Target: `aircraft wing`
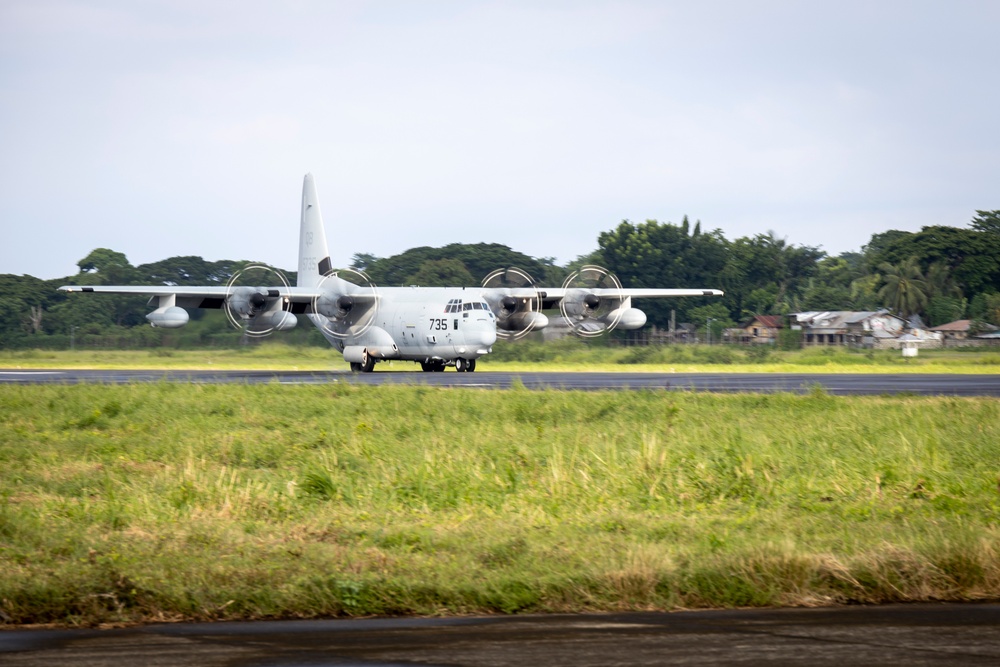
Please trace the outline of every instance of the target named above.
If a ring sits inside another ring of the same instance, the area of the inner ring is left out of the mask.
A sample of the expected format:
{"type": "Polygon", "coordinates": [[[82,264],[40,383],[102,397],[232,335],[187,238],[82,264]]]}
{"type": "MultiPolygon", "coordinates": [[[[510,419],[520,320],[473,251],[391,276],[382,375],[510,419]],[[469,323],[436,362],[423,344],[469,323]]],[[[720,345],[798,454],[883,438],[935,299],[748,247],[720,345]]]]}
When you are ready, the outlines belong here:
{"type": "MultiPolygon", "coordinates": [[[[107,286],[101,285],[87,286],[69,285],[57,288],[65,292],[104,293],[128,295],[168,296],[173,295],[179,298],[224,298],[236,288],[224,286],[107,286]]],[[[308,301],[321,295],[321,292],[313,288],[307,288],[278,286],[258,288],[269,297],[286,297],[293,301],[308,301]]]]}
{"type": "MultiPolygon", "coordinates": [[[[624,288],[620,289],[610,288],[597,289],[589,288],[585,290],[600,297],[624,298],[664,298],[714,296],[722,296],[725,292],[715,289],[690,289],[624,288]]],[[[552,300],[557,301],[563,299],[569,290],[565,288],[539,288],[538,290],[546,301],[552,300]]]]}
{"type": "MultiPolygon", "coordinates": [[[[95,293],[158,297],[175,297],[177,306],[189,308],[222,308],[226,299],[238,288],[222,286],[85,286],[69,285],[60,287],[60,291],[70,292],[95,293]]],[[[287,287],[282,285],[276,286],[253,288],[267,299],[283,299],[290,303],[307,305],[322,294],[314,288],[287,287]]]]}
{"type": "MultiPolygon", "coordinates": [[[[184,308],[218,309],[224,307],[228,298],[236,296],[238,291],[249,289],[263,297],[263,302],[269,306],[279,299],[287,304],[284,308],[295,314],[300,314],[313,312],[314,303],[328,294],[316,287],[276,286],[256,287],[250,288],[219,286],[86,286],[67,285],[58,289],[66,292],[99,293],[140,296],[149,296],[151,303],[158,298],[161,305],[167,303],[184,308]]],[[[349,293],[354,302],[360,305],[369,305],[377,302],[378,296],[374,291],[352,288],[349,293]]]]}
{"type": "MultiPolygon", "coordinates": [[[[724,296],[724,291],[716,289],[624,288],[620,289],[608,288],[587,288],[586,292],[602,298],[608,298],[622,301],[632,298],[667,298],[717,296],[724,296]]],[[[516,288],[490,288],[484,289],[484,293],[495,292],[504,296],[510,296],[522,299],[534,299],[541,297],[545,309],[556,308],[570,291],[580,291],[563,288],[548,288],[544,287],[532,288],[520,287],[516,288]]]]}

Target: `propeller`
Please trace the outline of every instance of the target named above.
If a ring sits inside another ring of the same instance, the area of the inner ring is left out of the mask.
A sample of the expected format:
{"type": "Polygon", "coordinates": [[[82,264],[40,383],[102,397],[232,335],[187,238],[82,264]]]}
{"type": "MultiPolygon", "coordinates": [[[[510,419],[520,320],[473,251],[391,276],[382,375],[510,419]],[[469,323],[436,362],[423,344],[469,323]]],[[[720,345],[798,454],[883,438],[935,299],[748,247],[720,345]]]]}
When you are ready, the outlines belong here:
{"type": "Polygon", "coordinates": [[[260,337],[266,336],[277,330],[293,329],[297,321],[294,315],[288,312],[289,306],[287,298],[280,298],[281,290],[273,286],[280,284],[287,295],[289,284],[287,280],[280,271],[266,265],[253,264],[244,267],[234,273],[226,285],[224,308],[227,318],[234,327],[249,336],[260,337]]]}
{"type": "Polygon", "coordinates": [[[482,287],[493,292],[484,296],[497,318],[497,336],[505,340],[516,340],[526,335],[535,328],[543,328],[549,321],[540,311],[542,294],[538,290],[530,274],[514,266],[493,271],[482,280],[482,287]]]}
{"type": "Polygon", "coordinates": [[[338,339],[361,335],[371,327],[377,315],[379,298],[376,286],[363,271],[352,269],[340,269],[329,273],[322,278],[319,284],[320,295],[314,298],[312,304],[312,311],[324,317],[323,330],[338,339]]]}
{"type": "Polygon", "coordinates": [[[560,305],[560,311],[575,333],[583,337],[595,337],[615,328],[621,320],[622,314],[621,304],[623,300],[622,285],[615,275],[603,267],[591,265],[587,265],[567,276],[562,287],[566,291],[560,305]],[[601,289],[601,295],[594,292],[601,289]]]}

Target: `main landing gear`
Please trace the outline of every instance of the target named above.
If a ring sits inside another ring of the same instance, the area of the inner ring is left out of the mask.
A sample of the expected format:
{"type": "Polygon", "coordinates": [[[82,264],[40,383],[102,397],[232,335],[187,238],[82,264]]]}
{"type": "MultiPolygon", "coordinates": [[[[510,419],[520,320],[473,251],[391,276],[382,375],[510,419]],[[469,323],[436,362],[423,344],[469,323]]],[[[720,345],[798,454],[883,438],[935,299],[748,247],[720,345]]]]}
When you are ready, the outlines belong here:
{"type": "Polygon", "coordinates": [[[445,362],[442,360],[430,360],[432,361],[420,362],[421,368],[423,372],[443,372],[445,369],[445,362]]]}
{"type": "Polygon", "coordinates": [[[376,360],[365,351],[361,363],[353,362],[350,363],[350,368],[353,373],[362,372],[369,373],[373,371],[375,366],[376,360]]]}
{"type": "MultiPolygon", "coordinates": [[[[444,372],[446,365],[445,360],[431,360],[429,361],[420,362],[422,372],[444,372]]],[[[476,364],[476,359],[469,359],[457,358],[455,361],[455,367],[457,372],[475,372],[476,364]]]]}

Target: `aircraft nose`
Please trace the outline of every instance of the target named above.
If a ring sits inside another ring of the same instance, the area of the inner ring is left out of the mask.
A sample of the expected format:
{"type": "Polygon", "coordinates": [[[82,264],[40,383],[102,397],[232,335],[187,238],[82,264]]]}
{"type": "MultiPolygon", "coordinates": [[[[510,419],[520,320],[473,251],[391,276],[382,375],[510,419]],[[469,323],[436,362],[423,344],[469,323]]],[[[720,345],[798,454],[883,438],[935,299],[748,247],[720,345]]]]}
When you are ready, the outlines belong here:
{"type": "Polygon", "coordinates": [[[471,345],[482,348],[487,348],[491,346],[495,343],[497,338],[495,329],[492,327],[482,327],[470,332],[467,341],[471,345]]]}

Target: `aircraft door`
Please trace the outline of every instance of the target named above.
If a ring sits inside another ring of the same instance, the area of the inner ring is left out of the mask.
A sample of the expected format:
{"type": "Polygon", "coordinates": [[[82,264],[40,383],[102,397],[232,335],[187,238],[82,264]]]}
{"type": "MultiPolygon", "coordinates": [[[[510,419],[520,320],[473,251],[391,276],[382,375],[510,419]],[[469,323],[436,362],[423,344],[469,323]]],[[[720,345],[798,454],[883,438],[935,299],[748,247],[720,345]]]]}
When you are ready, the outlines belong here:
{"type": "Polygon", "coordinates": [[[391,326],[392,336],[398,340],[397,345],[401,348],[413,348],[422,346],[422,340],[417,339],[422,334],[425,318],[421,310],[414,307],[408,307],[404,304],[396,309],[391,326]]]}

